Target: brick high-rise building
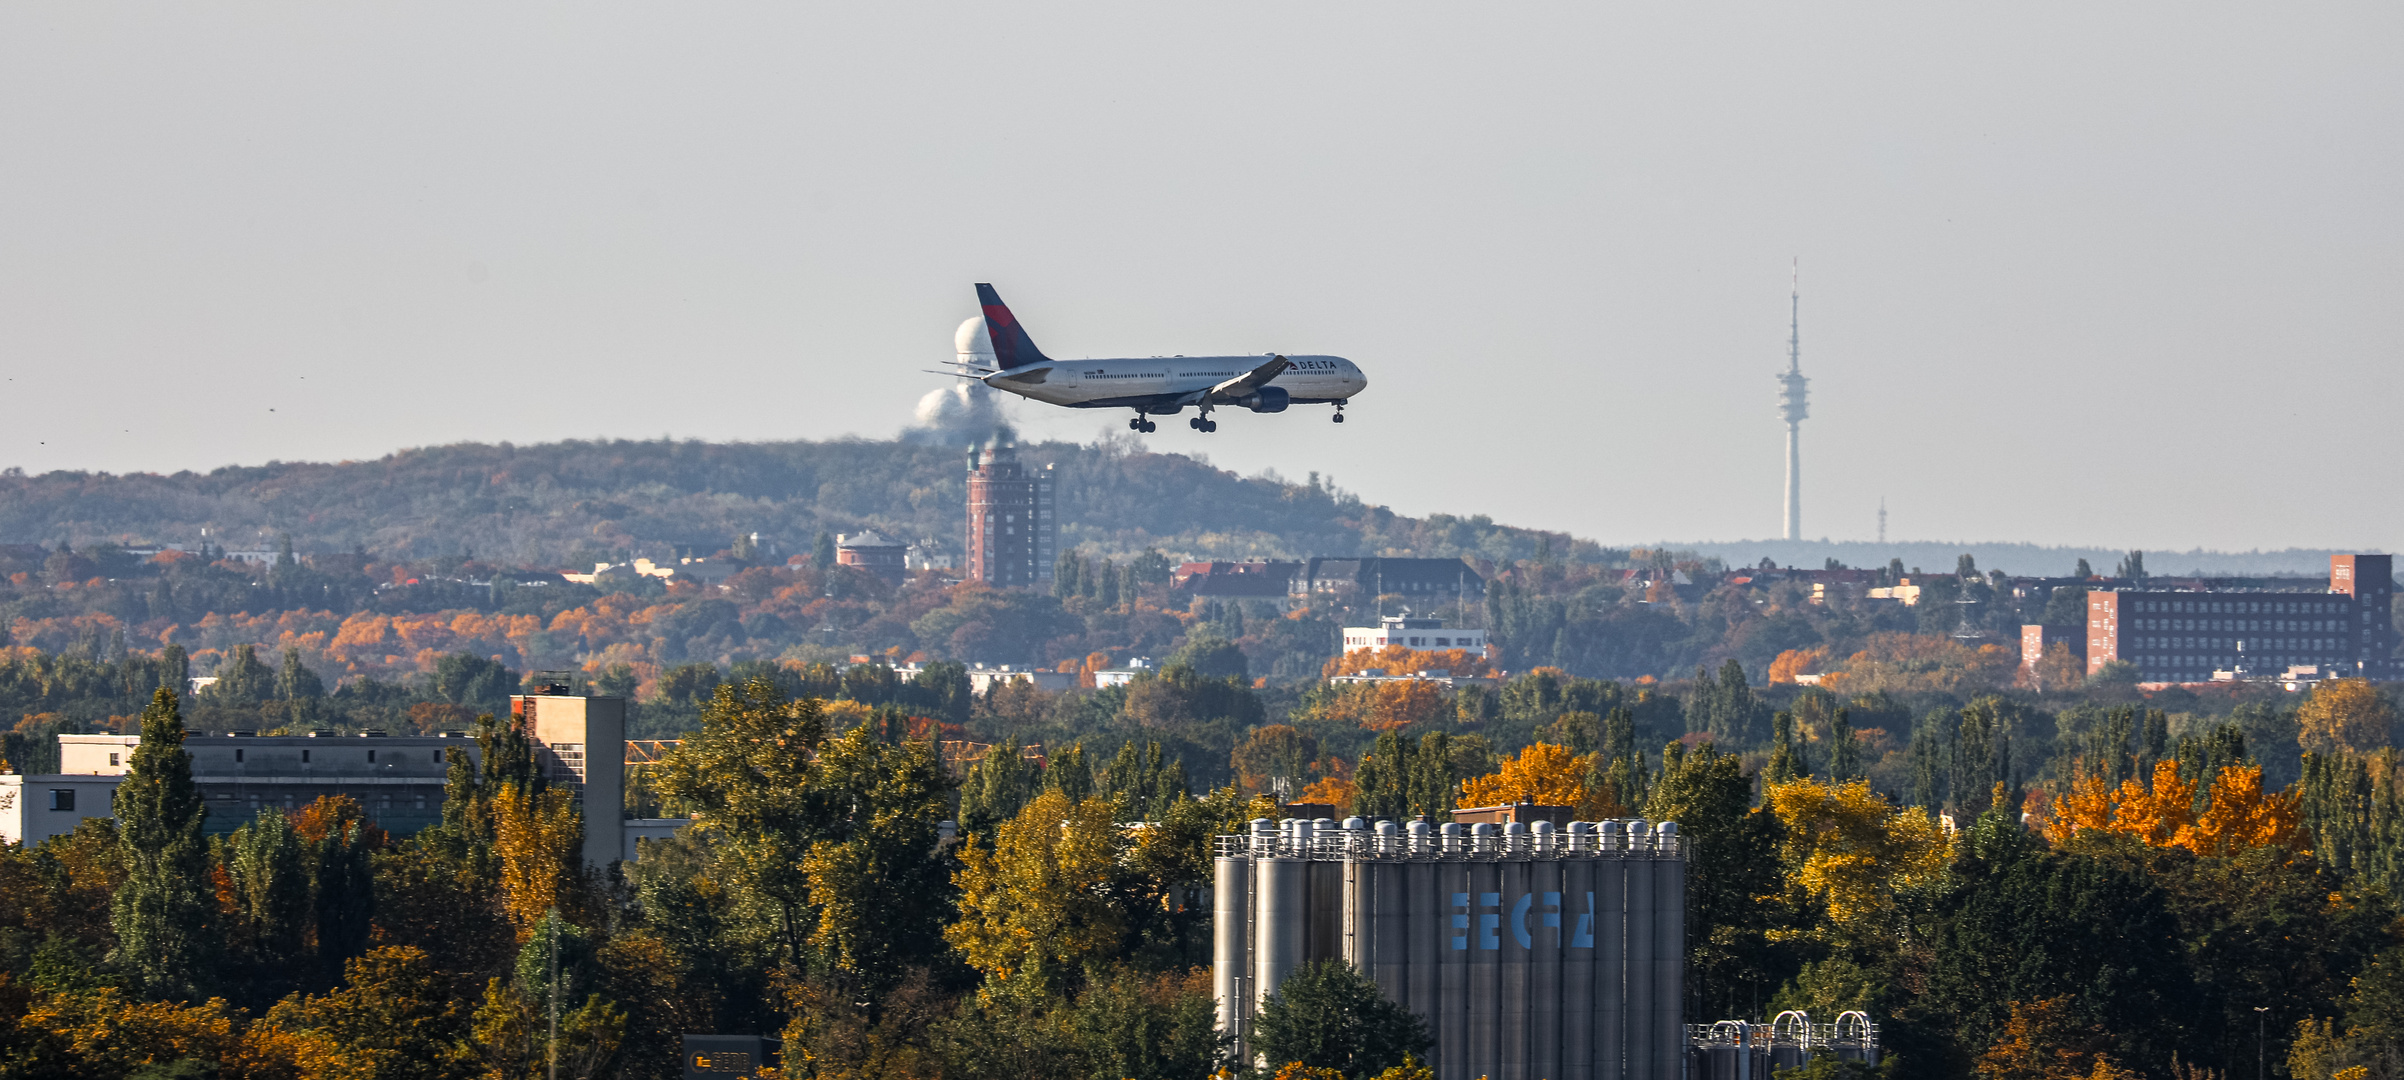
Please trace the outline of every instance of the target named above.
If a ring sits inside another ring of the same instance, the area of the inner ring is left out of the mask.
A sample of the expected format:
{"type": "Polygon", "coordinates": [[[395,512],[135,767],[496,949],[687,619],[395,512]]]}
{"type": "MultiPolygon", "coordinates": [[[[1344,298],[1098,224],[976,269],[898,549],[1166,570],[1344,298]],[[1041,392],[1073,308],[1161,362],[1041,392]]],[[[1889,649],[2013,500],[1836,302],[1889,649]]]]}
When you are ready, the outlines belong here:
{"type": "Polygon", "coordinates": [[[1021,466],[1013,448],[997,443],[971,454],[967,489],[966,579],[1004,587],[1022,587],[1048,584],[1052,579],[1057,550],[1052,464],[1033,471],[1021,466]]]}
{"type": "Polygon", "coordinates": [[[2331,591],[2354,597],[2358,634],[2365,675],[2376,680],[2397,678],[2395,654],[2397,641],[2392,615],[2393,568],[2391,555],[2357,555],[2332,555],[2331,591]]]}
{"type": "Polygon", "coordinates": [[[2086,664],[2090,673],[2115,659],[2134,663],[2146,681],[2201,682],[2244,661],[2257,675],[2275,675],[2296,664],[2318,666],[2326,674],[2393,678],[2395,637],[2391,620],[2392,558],[2385,555],[2342,555],[2333,557],[2330,584],[2325,590],[2211,592],[2137,589],[2099,590],[2089,592],[2086,664]]]}

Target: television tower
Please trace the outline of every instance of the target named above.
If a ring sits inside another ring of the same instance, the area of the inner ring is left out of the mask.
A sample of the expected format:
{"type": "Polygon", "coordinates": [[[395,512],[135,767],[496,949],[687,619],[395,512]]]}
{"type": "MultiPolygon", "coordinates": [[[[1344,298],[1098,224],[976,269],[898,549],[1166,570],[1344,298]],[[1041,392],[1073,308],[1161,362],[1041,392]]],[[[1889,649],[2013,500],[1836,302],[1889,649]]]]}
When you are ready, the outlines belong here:
{"type": "Polygon", "coordinates": [[[1788,540],[1802,540],[1800,524],[1800,498],[1801,490],[1799,424],[1807,415],[1807,380],[1799,371],[1799,259],[1795,263],[1793,284],[1790,296],[1790,368],[1780,376],[1780,414],[1787,427],[1786,478],[1784,538],[1788,540]]]}

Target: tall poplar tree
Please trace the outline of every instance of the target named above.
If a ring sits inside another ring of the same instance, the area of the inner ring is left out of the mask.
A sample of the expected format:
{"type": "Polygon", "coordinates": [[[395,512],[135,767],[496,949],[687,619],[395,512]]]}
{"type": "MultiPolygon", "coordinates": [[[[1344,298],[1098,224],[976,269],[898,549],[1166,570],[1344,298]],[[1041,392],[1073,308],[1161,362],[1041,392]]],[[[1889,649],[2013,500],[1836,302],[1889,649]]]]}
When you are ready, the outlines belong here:
{"type": "Polygon", "coordinates": [[[156,999],[198,997],[216,939],[209,922],[215,908],[211,852],[202,831],[206,810],[192,778],[190,755],[182,748],[185,732],[176,693],[161,687],[141,716],[141,739],[113,799],[125,880],[111,898],[111,921],[118,939],[114,962],[137,990],[156,999]]]}
{"type": "Polygon", "coordinates": [[[1830,782],[1839,784],[1862,777],[1863,771],[1860,747],[1850,722],[1848,709],[1840,707],[1835,710],[1830,723],[1830,740],[1832,744],[1829,760],[1830,782]]]}

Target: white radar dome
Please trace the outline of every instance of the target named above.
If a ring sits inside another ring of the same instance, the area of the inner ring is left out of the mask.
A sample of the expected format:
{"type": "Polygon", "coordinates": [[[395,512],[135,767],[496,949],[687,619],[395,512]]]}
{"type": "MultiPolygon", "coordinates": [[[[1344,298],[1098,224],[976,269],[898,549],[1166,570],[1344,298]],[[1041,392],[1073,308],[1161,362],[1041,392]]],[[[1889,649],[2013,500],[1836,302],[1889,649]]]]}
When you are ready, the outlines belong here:
{"type": "Polygon", "coordinates": [[[961,362],[991,364],[994,354],[985,318],[980,316],[971,318],[960,324],[955,334],[956,353],[961,362]]]}

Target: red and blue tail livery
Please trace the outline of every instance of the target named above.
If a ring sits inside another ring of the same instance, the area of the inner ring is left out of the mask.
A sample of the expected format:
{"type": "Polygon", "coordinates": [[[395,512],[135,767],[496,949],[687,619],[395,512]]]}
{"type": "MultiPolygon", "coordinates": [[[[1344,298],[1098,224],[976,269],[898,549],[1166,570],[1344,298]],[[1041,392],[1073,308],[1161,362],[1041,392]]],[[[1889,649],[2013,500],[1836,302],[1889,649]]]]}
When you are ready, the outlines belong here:
{"type": "Polygon", "coordinates": [[[976,287],[997,365],[1006,370],[1049,360],[1034,343],[991,284],[979,283],[976,287]]]}
{"type": "Polygon", "coordinates": [[[1131,409],[1130,429],[1146,433],[1157,429],[1151,416],[1179,414],[1189,407],[1196,410],[1188,425],[1201,433],[1216,431],[1215,409],[1230,408],[1260,413],[1282,413],[1291,405],[1327,404],[1334,407],[1333,421],[1343,423],[1344,409],[1367,385],[1363,371],[1349,359],[1330,355],[1172,356],[1055,360],[1043,354],[991,284],[975,285],[983,315],[964,323],[956,336],[960,357],[955,374],[1028,399],[1069,408],[1131,409]],[[978,344],[990,347],[991,363],[984,362],[978,344]]]}

